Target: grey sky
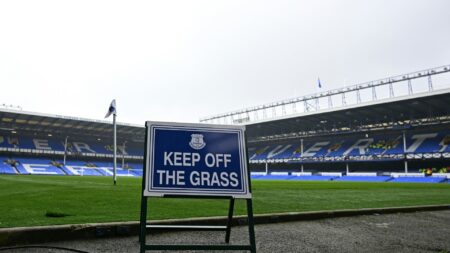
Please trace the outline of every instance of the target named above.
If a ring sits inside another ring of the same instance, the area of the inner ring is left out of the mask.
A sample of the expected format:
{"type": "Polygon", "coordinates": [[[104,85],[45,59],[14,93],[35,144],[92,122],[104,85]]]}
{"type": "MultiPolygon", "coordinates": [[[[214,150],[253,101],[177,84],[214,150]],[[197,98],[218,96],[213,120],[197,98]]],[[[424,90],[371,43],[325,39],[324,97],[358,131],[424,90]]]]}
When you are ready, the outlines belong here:
{"type": "MultiPolygon", "coordinates": [[[[119,121],[142,124],[146,120],[153,120],[197,122],[200,117],[315,92],[319,76],[324,90],[385,77],[443,65],[450,63],[450,1],[244,1],[96,1],[11,1],[0,1],[0,103],[19,105],[29,111],[102,119],[112,98],[117,98],[119,121]]],[[[450,83],[438,83],[437,88],[450,87],[450,83]]]]}

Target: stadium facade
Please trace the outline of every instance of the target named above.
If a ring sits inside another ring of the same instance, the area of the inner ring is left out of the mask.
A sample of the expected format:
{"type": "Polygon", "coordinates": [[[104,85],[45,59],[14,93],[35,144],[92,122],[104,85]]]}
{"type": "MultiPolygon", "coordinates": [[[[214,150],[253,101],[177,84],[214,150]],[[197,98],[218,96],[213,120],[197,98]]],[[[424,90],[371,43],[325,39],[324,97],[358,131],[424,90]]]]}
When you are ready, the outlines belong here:
{"type": "MultiPolygon", "coordinates": [[[[450,65],[426,70],[292,99],[205,118],[200,121],[208,123],[246,124],[249,157],[254,178],[291,179],[302,179],[307,180],[349,178],[353,175],[387,177],[392,178],[392,173],[423,176],[423,169],[434,168],[433,173],[444,177],[429,177],[426,181],[446,181],[450,171],[446,171],[450,163],[450,88],[433,90],[432,76],[450,74],[450,65]],[[424,91],[414,93],[412,80],[425,79],[428,88],[424,91]],[[406,83],[406,94],[400,95],[395,88],[406,83]],[[382,87],[386,87],[387,98],[382,98],[382,87]],[[368,90],[370,99],[363,99],[368,90]],[[337,106],[336,97],[342,103],[337,106]],[[352,103],[350,98],[353,94],[355,99],[352,103]],[[292,108],[290,114],[286,107],[292,108]]],[[[112,123],[103,121],[29,112],[12,109],[0,109],[0,174],[38,174],[112,176],[112,123]]],[[[117,127],[118,147],[118,176],[142,176],[144,126],[118,123],[117,127]]]]}

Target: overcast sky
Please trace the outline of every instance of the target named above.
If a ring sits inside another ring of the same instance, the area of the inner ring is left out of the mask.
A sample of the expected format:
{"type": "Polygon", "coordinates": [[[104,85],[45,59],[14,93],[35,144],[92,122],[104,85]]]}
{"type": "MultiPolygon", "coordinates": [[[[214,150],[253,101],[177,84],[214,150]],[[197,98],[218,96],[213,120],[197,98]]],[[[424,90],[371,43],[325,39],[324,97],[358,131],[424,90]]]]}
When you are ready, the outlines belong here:
{"type": "MultiPolygon", "coordinates": [[[[307,94],[317,91],[317,78],[320,77],[324,90],[442,65],[450,64],[450,1],[393,1],[260,1],[211,1],[83,1],[2,1],[0,7],[0,103],[18,105],[29,111],[98,119],[103,119],[111,100],[117,99],[118,121],[141,124],[146,120],[152,120],[197,122],[200,117],[307,94]]],[[[435,88],[450,87],[450,83],[436,83],[435,88]]]]}

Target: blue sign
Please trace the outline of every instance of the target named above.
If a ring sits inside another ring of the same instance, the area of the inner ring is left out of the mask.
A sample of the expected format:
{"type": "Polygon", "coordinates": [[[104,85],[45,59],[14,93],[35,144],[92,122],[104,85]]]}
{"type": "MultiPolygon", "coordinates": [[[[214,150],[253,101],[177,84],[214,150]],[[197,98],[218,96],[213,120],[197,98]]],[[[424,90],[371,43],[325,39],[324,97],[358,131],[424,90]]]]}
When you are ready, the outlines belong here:
{"type": "Polygon", "coordinates": [[[250,198],[248,173],[244,134],[245,128],[241,126],[234,126],[153,122],[147,122],[146,172],[144,196],[184,195],[227,196],[238,198],[250,198]]]}

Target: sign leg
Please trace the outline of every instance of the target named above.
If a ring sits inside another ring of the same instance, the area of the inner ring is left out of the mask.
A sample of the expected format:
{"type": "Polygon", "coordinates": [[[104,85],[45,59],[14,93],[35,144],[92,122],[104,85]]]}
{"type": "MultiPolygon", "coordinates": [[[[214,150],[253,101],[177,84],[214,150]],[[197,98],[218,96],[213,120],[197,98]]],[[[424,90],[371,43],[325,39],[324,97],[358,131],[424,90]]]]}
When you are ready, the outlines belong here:
{"type": "Polygon", "coordinates": [[[254,225],[253,214],[252,199],[247,199],[247,205],[248,219],[249,235],[250,245],[252,249],[251,250],[252,253],[256,253],[256,247],[255,236],[254,225]]]}
{"type": "Polygon", "coordinates": [[[229,212],[228,213],[228,218],[226,231],[225,242],[228,243],[229,243],[230,239],[231,228],[232,222],[233,213],[234,209],[234,204],[235,200],[236,199],[232,198],[230,200],[229,212]]]}
{"type": "Polygon", "coordinates": [[[147,215],[147,197],[143,196],[142,195],[141,202],[141,208],[140,227],[140,233],[139,237],[140,245],[140,252],[143,253],[145,252],[146,240],[146,235],[147,215]]]}

